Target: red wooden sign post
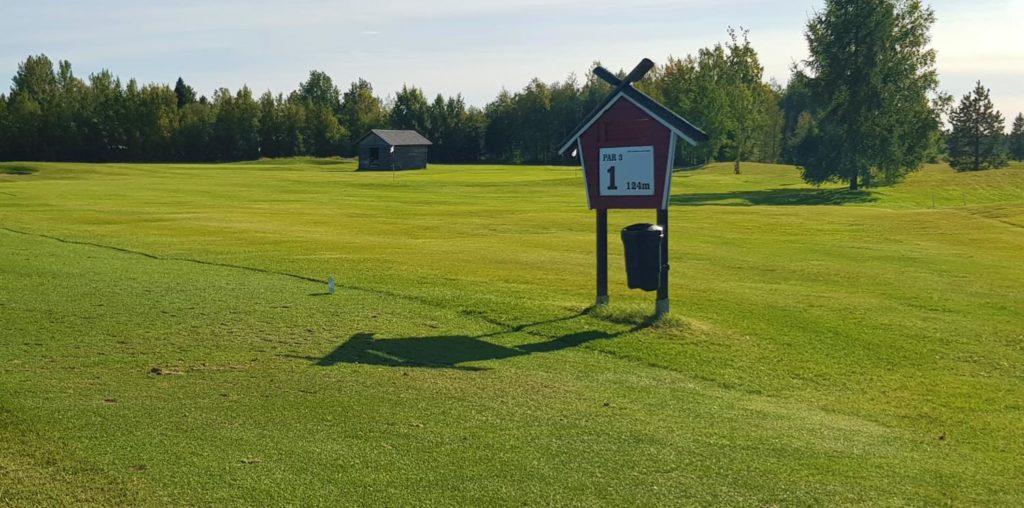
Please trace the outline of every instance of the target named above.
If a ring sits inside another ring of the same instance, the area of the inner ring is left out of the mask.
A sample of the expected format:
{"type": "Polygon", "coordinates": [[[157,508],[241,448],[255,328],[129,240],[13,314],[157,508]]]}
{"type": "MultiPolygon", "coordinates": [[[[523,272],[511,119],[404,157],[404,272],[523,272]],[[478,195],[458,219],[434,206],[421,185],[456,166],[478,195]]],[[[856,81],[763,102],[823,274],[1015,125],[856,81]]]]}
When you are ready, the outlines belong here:
{"type": "Polygon", "coordinates": [[[582,121],[560,148],[562,155],[574,149],[579,155],[585,176],[588,204],[597,214],[597,306],[608,304],[607,277],[607,209],[657,209],[657,223],[663,228],[664,236],[661,243],[662,263],[655,314],[660,317],[668,312],[668,211],[672,170],[678,138],[693,145],[708,139],[704,132],[633,87],[632,83],[642,78],[655,65],[648,59],[644,59],[622,81],[601,66],[594,69],[594,74],[615,87],[612,93],[582,121]]]}

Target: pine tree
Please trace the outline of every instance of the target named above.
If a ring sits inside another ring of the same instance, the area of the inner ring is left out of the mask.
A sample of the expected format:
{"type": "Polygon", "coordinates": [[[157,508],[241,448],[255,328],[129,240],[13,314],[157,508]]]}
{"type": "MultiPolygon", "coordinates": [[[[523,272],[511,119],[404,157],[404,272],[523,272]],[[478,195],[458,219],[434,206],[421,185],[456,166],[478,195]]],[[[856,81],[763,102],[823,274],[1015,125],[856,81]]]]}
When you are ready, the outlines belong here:
{"type": "Polygon", "coordinates": [[[949,164],[958,171],[974,171],[1005,166],[1007,161],[1003,142],[1004,130],[1004,121],[1002,115],[995,109],[990,97],[990,93],[979,80],[974,90],[963,97],[959,105],[950,115],[952,130],[948,138],[949,164]]]}
{"type": "Polygon", "coordinates": [[[1009,138],[1009,143],[1010,153],[1013,159],[1019,161],[1024,161],[1024,113],[1021,113],[1015,118],[1009,138]]]}
{"type": "Polygon", "coordinates": [[[181,108],[196,101],[196,93],[194,89],[186,84],[181,77],[179,77],[174,88],[174,92],[177,98],[177,107],[181,108]]]}

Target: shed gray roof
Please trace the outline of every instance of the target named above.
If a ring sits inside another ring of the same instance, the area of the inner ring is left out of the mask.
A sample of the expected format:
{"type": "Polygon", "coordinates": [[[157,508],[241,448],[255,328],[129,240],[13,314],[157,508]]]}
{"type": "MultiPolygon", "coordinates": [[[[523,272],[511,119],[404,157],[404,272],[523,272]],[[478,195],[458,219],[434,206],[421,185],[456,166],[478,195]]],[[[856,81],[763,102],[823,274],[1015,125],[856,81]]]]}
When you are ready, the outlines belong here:
{"type": "Polygon", "coordinates": [[[423,146],[432,145],[432,142],[427,139],[417,132],[413,130],[397,130],[373,129],[368,133],[359,139],[360,144],[368,135],[373,134],[379,137],[391,146],[423,146]]]}

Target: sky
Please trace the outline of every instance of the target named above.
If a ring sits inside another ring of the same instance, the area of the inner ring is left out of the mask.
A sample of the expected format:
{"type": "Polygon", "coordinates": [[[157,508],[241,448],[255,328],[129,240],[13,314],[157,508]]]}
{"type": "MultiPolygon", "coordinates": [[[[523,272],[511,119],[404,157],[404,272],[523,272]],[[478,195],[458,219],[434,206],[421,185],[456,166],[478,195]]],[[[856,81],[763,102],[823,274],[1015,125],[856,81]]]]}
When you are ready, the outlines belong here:
{"type": "MultiPolygon", "coordinates": [[[[388,0],[356,1],[301,0],[287,3],[258,0],[193,1],[101,0],[0,0],[0,80],[10,78],[27,55],[45,53],[53,59],[67,59],[81,78],[105,68],[125,79],[172,84],[180,75],[202,95],[222,86],[235,90],[245,83],[256,92],[290,92],[314,69],[329,73],[342,90],[359,77],[370,81],[379,95],[390,96],[405,83],[421,87],[427,95],[462,93],[468,103],[483,106],[502,89],[518,90],[534,77],[550,82],[575,74],[581,79],[595,60],[612,69],[629,69],[645,56],[661,64],[670,56],[681,57],[725,39],[728,26],[748,28],[768,77],[786,83],[791,65],[807,57],[803,34],[807,19],[824,3],[819,0],[501,0],[388,0]]],[[[942,90],[961,98],[979,79],[990,89],[997,108],[1009,119],[1024,110],[1024,0],[933,0],[930,4],[939,18],[932,31],[942,90]]]]}

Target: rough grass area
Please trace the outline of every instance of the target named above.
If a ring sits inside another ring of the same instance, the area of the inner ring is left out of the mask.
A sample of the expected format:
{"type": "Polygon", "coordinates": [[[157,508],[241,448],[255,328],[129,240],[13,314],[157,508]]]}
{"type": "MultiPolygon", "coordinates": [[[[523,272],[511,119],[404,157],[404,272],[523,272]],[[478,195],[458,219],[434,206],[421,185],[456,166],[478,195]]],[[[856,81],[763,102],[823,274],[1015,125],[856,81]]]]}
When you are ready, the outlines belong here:
{"type": "Polygon", "coordinates": [[[1021,506],[1024,497],[1024,166],[962,175],[933,165],[895,186],[856,193],[803,185],[793,167],[747,164],[737,177],[726,164],[676,174],[672,200],[672,317],[651,323],[653,295],[626,291],[617,228],[653,219],[654,212],[612,211],[611,307],[593,310],[593,213],[586,210],[580,173],[571,167],[433,166],[424,172],[356,172],[350,161],[301,159],[220,165],[70,164],[3,164],[0,180],[0,504],[62,504],[608,504],[964,504],[1021,506]],[[338,292],[325,294],[331,274],[338,292]]]}

